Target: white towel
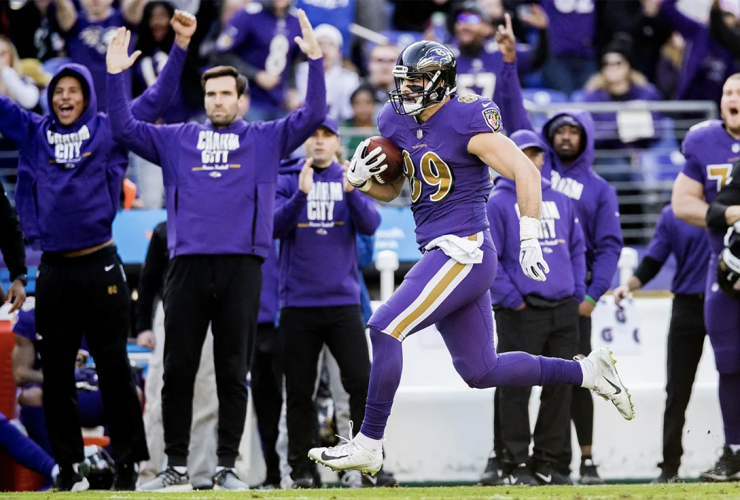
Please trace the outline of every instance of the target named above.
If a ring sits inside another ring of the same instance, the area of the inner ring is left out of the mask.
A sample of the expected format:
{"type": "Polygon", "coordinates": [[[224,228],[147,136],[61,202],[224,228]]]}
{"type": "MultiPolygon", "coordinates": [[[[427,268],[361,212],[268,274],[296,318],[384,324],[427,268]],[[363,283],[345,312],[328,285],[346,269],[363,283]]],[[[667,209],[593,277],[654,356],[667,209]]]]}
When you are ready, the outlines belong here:
{"type": "Polygon", "coordinates": [[[449,257],[462,264],[478,264],[482,263],[483,251],[479,248],[480,244],[477,240],[483,241],[482,234],[475,240],[471,240],[453,235],[444,235],[434,239],[425,246],[425,250],[429,251],[436,248],[440,249],[449,257]]]}

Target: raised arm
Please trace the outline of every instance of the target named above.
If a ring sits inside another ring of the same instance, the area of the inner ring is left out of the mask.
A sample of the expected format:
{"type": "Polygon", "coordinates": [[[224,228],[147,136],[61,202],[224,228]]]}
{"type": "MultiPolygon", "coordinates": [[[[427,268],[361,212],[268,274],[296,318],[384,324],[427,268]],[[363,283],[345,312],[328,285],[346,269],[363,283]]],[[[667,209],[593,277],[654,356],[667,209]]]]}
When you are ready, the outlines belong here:
{"type": "Polygon", "coordinates": [[[170,23],[176,34],[175,39],[165,66],[153,85],[146,90],[143,94],[133,101],[131,108],[133,116],[138,120],[153,123],[166,111],[179,89],[180,82],[187,55],[188,46],[197,26],[196,17],[186,12],[177,9],[170,23]]]}
{"type": "Polygon", "coordinates": [[[524,129],[535,131],[524,105],[516,60],[517,56],[515,46],[515,39],[509,14],[506,14],[506,27],[500,26],[496,34],[496,38],[504,59],[503,67],[499,77],[498,85],[500,92],[497,92],[499,99],[497,103],[500,107],[504,127],[508,134],[524,129]]]}
{"type": "Polygon", "coordinates": [[[735,59],[740,58],[740,31],[735,27],[729,27],[724,20],[725,13],[722,11],[718,0],[714,1],[710,15],[710,28],[714,37],[732,54],[735,59]]]}
{"type": "Polygon", "coordinates": [[[143,15],[144,8],[146,4],[146,0],[122,0],[121,4],[123,16],[127,23],[132,26],[138,26],[141,22],[143,15]]]}
{"type": "Polygon", "coordinates": [[[661,7],[661,11],[669,21],[675,30],[679,32],[684,38],[690,41],[695,38],[698,32],[702,29],[708,29],[703,24],[683,14],[677,7],[677,0],[662,0],[661,7]]]}
{"type": "Polygon", "coordinates": [[[9,139],[19,146],[23,144],[28,140],[32,138],[35,132],[35,124],[42,119],[34,113],[23,109],[20,105],[4,95],[0,94],[0,132],[5,138],[9,139]]]}
{"type": "Polygon", "coordinates": [[[55,0],[57,21],[62,32],[68,32],[73,28],[77,21],[78,17],[78,13],[74,4],[71,0],[55,0]]]}

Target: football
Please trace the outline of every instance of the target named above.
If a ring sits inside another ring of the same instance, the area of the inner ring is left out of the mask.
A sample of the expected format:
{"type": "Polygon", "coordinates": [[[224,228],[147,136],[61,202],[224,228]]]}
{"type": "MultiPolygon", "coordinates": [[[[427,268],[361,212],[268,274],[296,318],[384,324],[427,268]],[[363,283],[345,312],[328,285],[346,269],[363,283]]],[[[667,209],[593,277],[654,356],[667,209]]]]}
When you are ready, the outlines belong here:
{"type": "Polygon", "coordinates": [[[403,156],[401,151],[392,140],[379,136],[372,136],[366,152],[372,151],[379,146],[386,156],[385,163],[389,166],[384,171],[373,176],[373,180],[379,184],[391,184],[395,182],[403,176],[403,156]]]}

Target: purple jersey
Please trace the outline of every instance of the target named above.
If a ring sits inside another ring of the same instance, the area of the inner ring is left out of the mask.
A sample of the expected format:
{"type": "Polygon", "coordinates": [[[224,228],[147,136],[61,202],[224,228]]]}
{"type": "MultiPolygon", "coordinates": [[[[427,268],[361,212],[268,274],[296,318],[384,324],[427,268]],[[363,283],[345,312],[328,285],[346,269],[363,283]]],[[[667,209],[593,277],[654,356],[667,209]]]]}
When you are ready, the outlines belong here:
{"type": "Polygon", "coordinates": [[[543,0],[542,5],[549,18],[550,51],[553,57],[572,57],[590,59],[594,57],[595,53],[593,42],[596,25],[595,0],[543,0]]]}
{"type": "MultiPolygon", "coordinates": [[[[466,54],[457,46],[450,46],[457,59],[457,95],[465,95],[474,94],[497,101],[499,98],[496,85],[499,74],[503,67],[503,56],[499,49],[496,41],[492,39],[487,41],[477,54],[466,54]]],[[[518,43],[517,52],[517,67],[521,70],[527,71],[531,65],[531,51],[528,46],[518,43]]]]}
{"type": "Polygon", "coordinates": [[[273,12],[268,9],[263,8],[262,4],[256,2],[247,5],[243,10],[237,12],[217,40],[216,47],[217,52],[232,52],[240,57],[243,61],[259,70],[263,70],[271,74],[281,75],[281,82],[270,91],[253,84],[250,89],[251,106],[262,109],[279,110],[283,108],[287,88],[289,68],[300,51],[293,38],[301,35],[298,18],[290,12],[285,18],[277,18],[273,12]]]}
{"type": "MultiPolygon", "coordinates": [[[[105,106],[106,100],[106,83],[107,73],[106,58],[107,48],[118,27],[126,25],[122,12],[118,10],[114,10],[111,16],[102,21],[89,21],[84,11],[80,11],[73,27],[66,33],[69,55],[73,62],[86,66],[90,72],[92,76],[98,101],[105,106]]],[[[125,72],[128,76],[131,72],[125,72]]]]}
{"type": "Polygon", "coordinates": [[[467,151],[468,141],[477,134],[499,132],[501,125],[500,113],[496,104],[489,100],[475,95],[459,96],[453,95],[450,101],[445,104],[426,122],[419,125],[413,117],[397,115],[390,103],[385,105],[378,118],[378,125],[381,135],[392,140],[404,153],[404,173],[410,184],[412,208],[416,225],[416,242],[422,247],[437,237],[447,234],[465,237],[489,228],[486,212],[486,204],[491,187],[489,168],[478,158],[467,151]]]}
{"type": "MultiPolygon", "coordinates": [[[[734,163],[740,160],[740,141],[733,138],[726,132],[721,121],[717,120],[709,120],[696,125],[690,129],[683,143],[683,153],[686,159],[683,170],[683,174],[703,185],[706,202],[711,204],[730,175],[734,163]]],[[[709,229],[710,246],[714,255],[719,254],[724,247],[724,231],[718,231],[709,229]]]]}

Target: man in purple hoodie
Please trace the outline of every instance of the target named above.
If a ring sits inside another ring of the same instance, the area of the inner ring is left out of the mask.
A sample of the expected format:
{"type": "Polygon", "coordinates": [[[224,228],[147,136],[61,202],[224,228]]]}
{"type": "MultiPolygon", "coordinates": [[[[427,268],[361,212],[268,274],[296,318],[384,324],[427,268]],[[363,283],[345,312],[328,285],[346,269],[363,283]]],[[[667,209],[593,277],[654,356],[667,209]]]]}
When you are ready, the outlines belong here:
{"type": "MultiPolygon", "coordinates": [[[[498,341],[497,352],[523,351],[531,354],[570,359],[577,354],[578,334],[578,305],[584,299],[586,270],[584,237],[573,202],[565,195],[551,188],[550,182],[542,179],[542,218],[538,238],[551,265],[550,280],[543,282],[528,279],[520,272],[518,239],[519,213],[514,182],[504,177],[497,177],[487,206],[492,238],[499,254],[499,267],[491,292],[498,341]]],[[[530,432],[528,411],[531,389],[505,386],[496,390],[494,446],[498,463],[512,484],[537,485],[571,484],[570,478],[559,473],[554,466],[562,454],[570,421],[572,386],[545,386],[542,391],[540,408],[534,435],[530,432]],[[533,437],[534,447],[531,460],[528,451],[533,437]]],[[[510,137],[538,168],[542,168],[546,147],[536,133],[522,129],[510,137]]]]}
{"type": "Polygon", "coordinates": [[[168,466],[157,478],[143,485],[141,489],[159,489],[187,481],[187,462],[192,416],[193,387],[203,343],[210,322],[213,334],[219,413],[218,464],[214,480],[216,488],[242,490],[247,486],[235,475],[234,468],[245,423],[248,393],[246,379],[256,332],[260,299],[261,267],[272,245],[273,211],[279,162],[307,138],[326,116],[326,100],[321,51],[305,13],[299,12],[303,38],[297,36],[295,41],[309,58],[309,81],[307,99],[302,107],[281,120],[248,124],[239,115],[240,104],[245,105],[247,80],[235,68],[222,66],[210,69],[202,77],[208,122],[157,126],[135,120],[124,92],[125,70],[131,67],[138,54],[129,57],[127,40],[110,43],[108,58],[109,111],[115,137],[138,155],[162,167],[168,216],[168,243],[171,265],[164,291],[165,325],[164,384],[162,392],[162,410],[168,466]]]}
{"type": "MultiPolygon", "coordinates": [[[[535,165],[501,132],[501,115],[495,103],[479,96],[456,96],[456,60],[450,49],[436,42],[420,41],[405,47],[393,72],[396,86],[378,120],[380,133],[394,142],[403,152],[405,178],[409,180],[417,241],[424,256],[406,276],[400,288],[374,314],[369,323],[373,357],[365,415],[359,435],[334,448],[314,448],[308,453],[311,459],[335,469],[376,473],[382,465],[382,439],[402,373],[402,339],[435,323],[440,332],[460,376],[472,388],[569,384],[589,388],[613,402],[623,418],[630,420],[634,414],[629,394],[619,378],[609,349],[595,350],[589,357],[575,361],[535,356],[520,352],[497,354],[494,347],[490,291],[499,261],[491,238],[485,206],[491,185],[489,166],[516,182],[518,205],[520,209],[519,262],[526,277],[544,282],[549,269],[539,244],[541,204],[541,177],[535,165]]],[[[349,182],[372,197],[386,202],[399,196],[405,182],[403,176],[391,183],[371,179],[387,168],[381,147],[368,152],[368,140],[358,147],[347,175],[349,182]]]]}
{"type": "MultiPolygon", "coordinates": [[[[577,110],[564,110],[555,114],[543,127],[542,138],[547,147],[542,173],[545,178],[551,177],[552,187],[573,199],[583,228],[586,245],[586,294],[579,306],[579,340],[578,353],[585,354],[591,352],[591,315],[599,299],[609,288],[615,273],[623,244],[619,219],[619,211],[616,190],[593,171],[595,133],[593,120],[589,112],[577,110]]],[[[581,448],[581,484],[601,484],[601,479],[592,460],[591,452],[593,432],[593,401],[590,392],[576,388],[573,395],[572,415],[581,448]]],[[[502,98],[501,107],[506,117],[506,124],[510,132],[524,129],[534,130],[523,104],[521,89],[514,62],[506,62],[501,73],[502,98]]],[[[508,60],[515,58],[513,35],[509,29],[499,34],[500,45],[508,60]]],[[[569,470],[570,458],[570,441],[566,440],[566,453],[560,463],[560,471],[564,474],[569,470]]]]}
{"type": "MultiPolygon", "coordinates": [[[[328,116],[304,145],[308,159],[298,168],[280,175],[278,182],[274,235],[281,240],[280,259],[280,333],[283,343],[285,360],[286,410],[288,434],[288,460],[295,488],[315,488],[316,467],[306,455],[314,444],[317,420],[313,398],[319,355],[325,343],[336,360],[341,372],[342,384],[349,395],[351,420],[360,423],[364,416],[370,367],[370,360],[360,304],[360,289],[357,270],[357,234],[373,235],[380,223],[380,217],[373,200],[365,196],[347,181],[345,167],[335,160],[340,146],[337,121],[328,116]]],[[[353,470],[347,474],[360,474],[353,470]]]]}
{"type": "MultiPolygon", "coordinates": [[[[128,152],[113,139],[108,116],[98,112],[95,88],[90,72],[83,66],[72,64],[61,67],[47,89],[52,112],[43,117],[23,110],[4,96],[0,96],[0,133],[19,144],[20,153],[16,201],[23,230],[28,240],[43,251],[36,291],[36,315],[44,374],[44,408],[51,442],[61,470],[56,482],[57,489],[70,490],[83,479],[73,465],[83,460],[83,446],[72,369],[83,330],[96,362],[118,473],[114,489],[134,489],[137,475],[133,464],[148,457],[140,408],[126,352],[130,313],[130,296],[122,265],[112,238],[112,224],[118,208],[123,178],[128,162],[128,152]],[[92,314],[80,316],[77,312],[80,301],[87,303],[92,314]]],[[[196,24],[193,16],[178,11],[173,24],[177,34],[170,61],[160,80],[133,104],[134,111],[140,118],[153,121],[167,108],[172,89],[177,87],[189,43],[196,24]]]]}
{"type": "Polygon", "coordinates": [[[725,441],[724,452],[713,467],[701,474],[701,479],[708,481],[733,481],[740,473],[740,300],[727,295],[720,290],[716,280],[718,259],[724,248],[724,239],[727,228],[740,221],[740,205],[730,206],[708,218],[709,205],[714,203],[718,193],[723,186],[731,181],[733,164],[740,159],[740,73],[729,77],[723,87],[720,109],[722,120],[705,121],[691,128],[684,141],[683,150],[686,162],[674,185],[672,197],[672,207],[677,218],[699,227],[707,227],[707,219],[711,218],[713,223],[708,230],[711,255],[705,292],[705,320],[707,332],[714,352],[716,367],[719,374],[719,400],[724,426],[725,441]],[[724,213],[725,224],[720,224],[724,213]]]}

